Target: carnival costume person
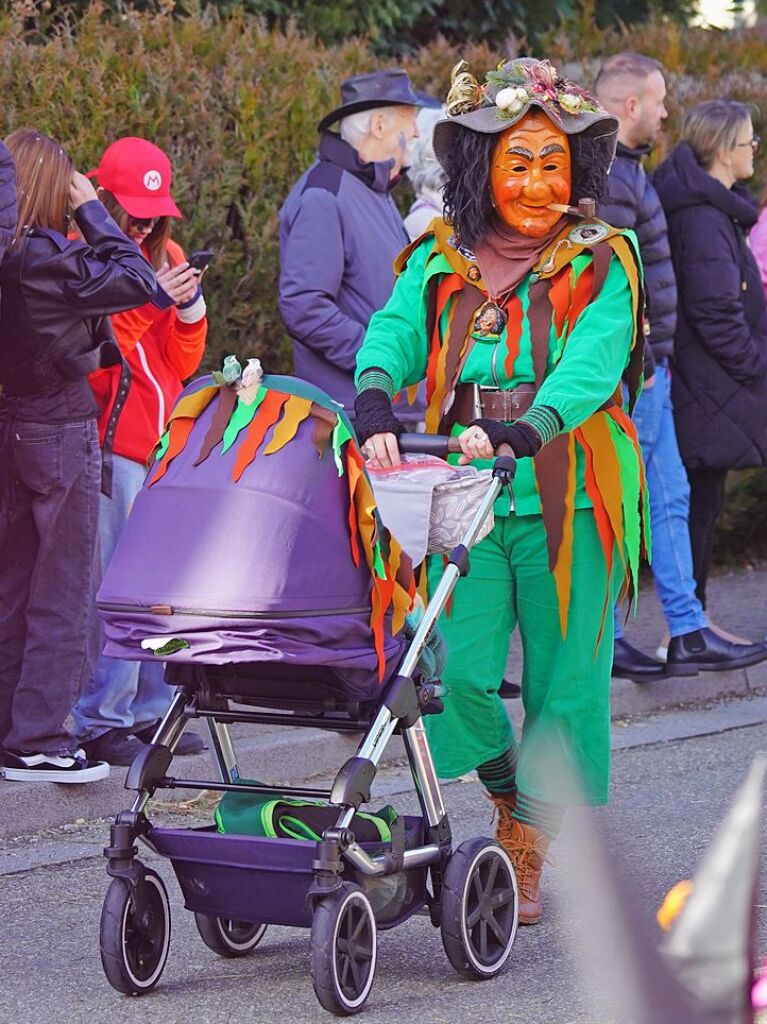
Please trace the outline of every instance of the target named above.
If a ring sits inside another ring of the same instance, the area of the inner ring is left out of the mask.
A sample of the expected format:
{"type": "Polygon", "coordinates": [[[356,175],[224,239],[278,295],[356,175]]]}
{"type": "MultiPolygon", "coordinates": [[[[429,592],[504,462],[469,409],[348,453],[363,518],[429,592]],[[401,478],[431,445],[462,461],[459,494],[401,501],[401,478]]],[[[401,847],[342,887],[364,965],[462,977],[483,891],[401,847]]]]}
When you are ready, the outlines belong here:
{"type": "MultiPolygon", "coordinates": [[[[607,802],[609,775],[609,690],[613,643],[612,599],[634,587],[640,554],[645,552],[646,497],[641,455],[632,423],[623,408],[621,380],[626,379],[632,406],[642,378],[644,290],[635,237],[593,218],[594,203],[603,197],[619,124],[584,89],[560,78],[548,62],[519,58],[489,73],[482,87],[461,64],[454,71],[444,119],[435,126],[434,149],[446,172],[446,221],[438,220],[397,259],[398,279],[390,302],[373,317],[358,357],[357,427],[368,457],[386,466],[399,460],[396,438],[403,428],[392,413],[391,398],[400,388],[427,379],[427,431],[459,434],[464,461],[489,459],[500,442],[510,443],[519,461],[512,496],[499,499],[493,531],[471,551],[471,573],[459,581],[441,626],[448,644],[445,711],[426,720],[439,775],[452,778],[476,768],[498,812],[497,835],[514,860],[520,885],[520,922],[531,924],[541,920],[540,877],[549,844],[557,833],[565,806],[581,799],[593,805],[607,802]],[[522,641],[525,720],[521,742],[517,743],[498,690],[504,671],[510,633],[518,624],[522,641]]],[[[440,563],[430,565],[429,579],[439,576],[440,563]]]]}

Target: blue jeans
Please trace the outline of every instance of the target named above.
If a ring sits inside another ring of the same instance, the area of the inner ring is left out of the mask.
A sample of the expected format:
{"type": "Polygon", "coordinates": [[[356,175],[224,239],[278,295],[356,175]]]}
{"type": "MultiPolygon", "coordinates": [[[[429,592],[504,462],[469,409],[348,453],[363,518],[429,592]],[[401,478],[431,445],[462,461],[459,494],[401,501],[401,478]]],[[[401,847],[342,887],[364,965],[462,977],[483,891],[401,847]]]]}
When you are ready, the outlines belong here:
{"type": "Polygon", "coordinates": [[[61,423],[22,421],[25,399],[10,398],[0,401],[0,746],[21,753],[72,754],[79,745],[63,725],[92,671],[96,656],[94,599],[98,576],[97,529],[101,457],[95,418],[61,423]]]}
{"type": "MultiPolygon", "coordinates": [[[[92,740],[112,729],[139,730],[152,723],[165,714],[175,691],[164,682],[164,666],[162,662],[135,662],[112,658],[101,655],[73,713],[77,734],[82,742],[92,740]]],[[[142,485],[147,471],[142,464],[119,456],[114,456],[112,498],[101,497],[99,516],[99,537],[102,566],[107,566],[134,500],[142,485]]],[[[103,632],[99,649],[103,649],[103,632]]]]}
{"type": "MultiPolygon", "coordinates": [[[[670,373],[667,365],[659,364],[656,369],[654,385],[643,391],[634,409],[633,416],[644,458],[648,483],[652,545],[652,568],[656,589],[671,636],[679,636],[707,626],[707,620],[700,602],[695,593],[689,530],[689,485],[678,447],[673,417],[670,388],[670,373]]],[[[622,636],[618,620],[621,616],[616,609],[616,637],[622,636]]]]}

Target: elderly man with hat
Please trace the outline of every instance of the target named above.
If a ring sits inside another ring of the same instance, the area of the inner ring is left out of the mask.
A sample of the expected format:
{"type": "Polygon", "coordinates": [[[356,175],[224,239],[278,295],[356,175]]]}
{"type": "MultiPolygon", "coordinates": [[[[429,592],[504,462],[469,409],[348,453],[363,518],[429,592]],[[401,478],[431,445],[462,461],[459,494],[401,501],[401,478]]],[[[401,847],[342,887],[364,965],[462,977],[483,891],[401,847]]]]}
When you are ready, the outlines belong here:
{"type": "MultiPolygon", "coordinates": [[[[446,221],[437,221],[398,258],[398,278],[390,301],[372,320],[358,358],[357,432],[370,459],[384,466],[399,462],[397,436],[403,430],[390,399],[400,389],[426,379],[426,431],[459,435],[463,461],[486,466],[501,442],[510,444],[518,460],[512,501],[507,493],[496,503],[494,530],[471,551],[471,572],[459,580],[441,625],[448,647],[444,712],[425,719],[440,776],[457,777],[475,768],[498,813],[497,836],[515,863],[520,889],[520,922],[532,925],[541,919],[540,877],[549,844],[557,833],[566,804],[604,804],[608,795],[610,748],[609,690],[613,647],[613,599],[635,583],[640,554],[645,547],[646,495],[637,433],[623,406],[621,380],[625,373],[632,405],[642,378],[644,286],[635,237],[594,218],[595,203],[604,196],[619,125],[582,87],[561,78],[548,62],[520,58],[488,73],[482,85],[460,64],[454,71],[444,119],[435,126],[434,150],[446,173],[446,221]],[[511,631],[518,626],[522,638],[524,731],[518,743],[499,694],[511,631]]],[[[429,583],[438,579],[444,567],[440,558],[429,567],[429,583]]]]}
{"type": "MultiPolygon", "coordinates": [[[[390,69],[349,78],[341,84],[341,104],[319,122],[320,142],[316,161],[293,187],[280,212],[280,255],[279,304],[283,319],[293,342],[295,373],[323,389],[354,416],[354,374],[356,357],[372,314],[386,304],[394,283],[393,261],[409,240],[391,192],[407,162],[410,143],[417,136],[416,113],[421,104],[404,70],[390,69]]],[[[404,399],[405,418],[415,421],[423,418],[423,409],[410,408],[404,399]]]]}

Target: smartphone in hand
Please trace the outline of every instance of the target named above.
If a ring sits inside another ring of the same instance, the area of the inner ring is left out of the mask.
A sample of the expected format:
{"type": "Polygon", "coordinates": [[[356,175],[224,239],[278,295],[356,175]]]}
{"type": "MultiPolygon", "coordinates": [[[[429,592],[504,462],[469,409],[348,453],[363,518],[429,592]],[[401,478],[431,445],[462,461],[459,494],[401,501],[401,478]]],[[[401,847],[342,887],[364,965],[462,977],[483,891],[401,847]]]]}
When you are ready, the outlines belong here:
{"type": "Polygon", "coordinates": [[[190,254],[187,259],[188,265],[200,275],[201,275],[216,254],[211,250],[199,250],[190,254]]]}

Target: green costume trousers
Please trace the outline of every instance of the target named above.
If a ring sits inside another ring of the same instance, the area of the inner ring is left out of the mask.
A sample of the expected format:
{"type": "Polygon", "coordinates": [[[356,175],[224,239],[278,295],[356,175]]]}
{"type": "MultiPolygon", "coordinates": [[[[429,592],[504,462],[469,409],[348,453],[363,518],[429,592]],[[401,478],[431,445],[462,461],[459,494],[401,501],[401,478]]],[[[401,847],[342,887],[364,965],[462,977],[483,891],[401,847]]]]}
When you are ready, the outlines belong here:
{"type": "MultiPolygon", "coordinates": [[[[608,797],[610,753],[609,692],[613,651],[613,604],[623,570],[616,552],[611,592],[601,643],[596,647],[607,584],[607,570],[591,509],[575,510],[571,597],[567,635],[562,639],[555,582],[549,568],[545,534],[541,515],[497,517],[492,532],[471,551],[471,572],[456,583],[449,614],[444,612],[439,624],[447,642],[448,657],[443,679],[449,689],[443,714],[424,718],[439,776],[455,778],[500,755],[515,743],[514,732],[498,690],[504,674],[510,634],[518,624],[523,650],[522,698],[526,715],[518,754],[517,785],[527,796],[554,804],[605,803],[608,797]]],[[[432,588],[444,570],[441,557],[430,559],[429,580],[432,588]]]]}

